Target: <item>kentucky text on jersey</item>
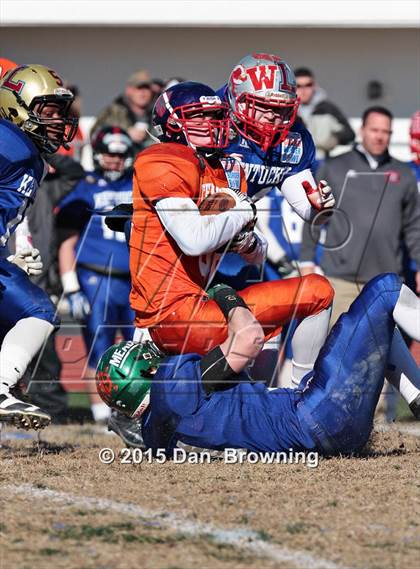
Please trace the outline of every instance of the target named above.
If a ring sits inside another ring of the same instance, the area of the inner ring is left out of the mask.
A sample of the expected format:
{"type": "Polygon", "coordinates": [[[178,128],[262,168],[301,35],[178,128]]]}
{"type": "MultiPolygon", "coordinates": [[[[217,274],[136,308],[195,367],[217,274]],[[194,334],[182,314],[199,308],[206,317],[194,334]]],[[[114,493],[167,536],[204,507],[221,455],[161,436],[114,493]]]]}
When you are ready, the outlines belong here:
{"type": "Polygon", "coordinates": [[[34,202],[36,192],[47,171],[47,167],[35,146],[26,134],[13,124],[4,120],[0,120],[0,243],[0,247],[5,247],[10,236],[22,220],[28,207],[34,202]]]}

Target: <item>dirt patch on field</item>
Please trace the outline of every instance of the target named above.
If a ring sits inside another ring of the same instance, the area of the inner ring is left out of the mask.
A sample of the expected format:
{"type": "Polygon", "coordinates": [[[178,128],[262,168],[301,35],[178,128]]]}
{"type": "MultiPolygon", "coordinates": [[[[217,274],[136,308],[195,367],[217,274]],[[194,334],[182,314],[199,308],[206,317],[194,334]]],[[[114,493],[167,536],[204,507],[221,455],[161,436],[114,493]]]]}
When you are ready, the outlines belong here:
{"type": "MultiPolygon", "coordinates": [[[[19,486],[24,484],[83,496],[107,498],[118,502],[136,504],[146,511],[159,513],[158,520],[175,513],[181,518],[227,529],[237,528],[254,532],[270,545],[306,552],[342,566],[375,569],[417,569],[420,556],[420,479],[419,474],[420,438],[396,432],[376,433],[363,457],[321,460],[316,469],[300,464],[225,464],[219,461],[208,464],[120,464],[118,459],[111,465],[101,464],[97,455],[100,448],[110,446],[118,455],[119,439],[86,427],[54,427],[43,432],[41,443],[28,440],[5,440],[0,452],[2,467],[1,486],[19,486]]],[[[93,511],[80,505],[62,504],[19,495],[9,497],[2,491],[1,533],[7,547],[2,547],[1,567],[95,567],[114,568],[147,567],[151,568],[224,567],[297,567],[296,563],[258,559],[250,552],[215,542],[211,537],[184,535],[181,529],[168,529],[163,522],[153,526],[151,518],[143,520],[117,512],[93,511]]]]}

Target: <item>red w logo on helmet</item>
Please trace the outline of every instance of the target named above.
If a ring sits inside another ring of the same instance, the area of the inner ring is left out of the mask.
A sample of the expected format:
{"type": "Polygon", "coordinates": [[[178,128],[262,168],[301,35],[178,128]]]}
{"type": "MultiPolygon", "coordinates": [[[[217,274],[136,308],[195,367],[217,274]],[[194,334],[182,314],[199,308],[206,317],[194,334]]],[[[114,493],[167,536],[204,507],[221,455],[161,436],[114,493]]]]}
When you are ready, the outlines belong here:
{"type": "Polygon", "coordinates": [[[260,65],[248,69],[247,72],[255,90],[258,91],[264,89],[273,89],[274,85],[275,78],[275,74],[278,67],[277,65],[260,65]]]}

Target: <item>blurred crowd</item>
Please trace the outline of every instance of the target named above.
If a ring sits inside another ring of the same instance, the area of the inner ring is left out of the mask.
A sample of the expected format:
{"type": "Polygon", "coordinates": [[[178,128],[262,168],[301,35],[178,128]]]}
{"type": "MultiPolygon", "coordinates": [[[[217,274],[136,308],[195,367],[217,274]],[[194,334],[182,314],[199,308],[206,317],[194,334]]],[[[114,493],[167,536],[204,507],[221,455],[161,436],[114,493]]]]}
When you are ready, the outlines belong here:
{"type": "MultiPolygon", "coordinates": [[[[268,258],[262,279],[283,278],[299,273],[319,272],[330,278],[336,293],[336,317],[348,307],[363,285],[375,274],[391,271],[403,274],[413,290],[420,294],[420,280],[413,258],[419,233],[418,188],[420,181],[420,110],[413,114],[410,126],[411,164],[403,164],[388,153],[392,131],[393,111],[377,105],[361,110],[362,126],[357,140],[343,109],[329,98],[310,68],[300,67],[295,70],[298,97],[300,101],[298,115],[312,134],[316,147],[318,165],[317,180],[327,179],[333,189],[340,212],[327,227],[314,233],[311,226],[303,222],[275,190],[258,202],[260,228],[268,239],[268,258]],[[401,198],[384,198],[386,187],[402,186],[401,198]],[[332,158],[331,154],[337,146],[347,146],[349,151],[332,158]],[[345,226],[348,219],[352,219],[351,230],[358,238],[351,240],[345,226]],[[393,254],[397,247],[401,252],[398,258],[393,254]]],[[[115,334],[131,339],[133,318],[128,299],[130,287],[128,250],[124,239],[107,228],[100,217],[94,213],[130,201],[132,169],[136,154],[155,143],[151,121],[154,102],[165,89],[185,79],[178,77],[161,80],[142,69],[133,72],[114,100],[99,112],[89,134],[79,129],[70,146],[49,157],[49,170],[28,219],[34,246],[40,250],[44,263],[43,273],[35,280],[55,301],[68,322],[81,322],[88,362],[84,377],[93,379],[97,362],[102,352],[115,341],[115,334]],[[92,147],[94,171],[86,173],[81,165],[82,154],[87,145],[92,147]],[[99,233],[103,242],[103,249],[97,250],[99,233]],[[107,328],[106,334],[97,334],[100,328],[107,328]]],[[[55,338],[51,336],[41,358],[32,369],[30,389],[34,402],[50,412],[57,421],[67,417],[67,394],[59,380],[62,369],[55,338]]],[[[97,421],[105,421],[108,411],[96,395],[93,380],[89,388],[92,416],[97,421]]],[[[227,276],[237,288],[245,287],[251,277],[248,267],[233,267],[227,276]]],[[[71,110],[76,118],[82,115],[83,86],[67,85],[76,97],[71,110]]],[[[287,344],[282,352],[282,358],[289,359],[287,344]]],[[[7,60],[0,60],[4,73],[7,60]]]]}

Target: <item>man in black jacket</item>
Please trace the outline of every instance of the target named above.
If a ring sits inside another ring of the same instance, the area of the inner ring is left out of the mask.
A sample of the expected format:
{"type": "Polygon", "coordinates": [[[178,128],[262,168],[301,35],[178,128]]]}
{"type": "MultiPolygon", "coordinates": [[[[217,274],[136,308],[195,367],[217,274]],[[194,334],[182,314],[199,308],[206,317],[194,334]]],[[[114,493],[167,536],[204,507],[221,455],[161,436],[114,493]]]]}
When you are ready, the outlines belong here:
{"type": "Polygon", "coordinates": [[[346,145],[352,143],[355,137],[355,134],[345,116],[337,106],[327,99],[325,91],[317,85],[314,74],[311,70],[302,67],[295,70],[297,93],[300,99],[299,115],[311,133],[317,149],[317,158],[322,159],[328,156],[330,152],[338,145],[346,145]]]}
{"type": "MultiPolygon", "coordinates": [[[[318,171],[318,179],[328,178],[335,195],[337,208],[327,227],[323,253],[320,265],[324,273],[329,279],[335,290],[332,323],[342,313],[346,311],[365,283],[378,274],[388,272],[402,273],[403,243],[407,248],[409,255],[417,263],[416,284],[418,294],[420,291],[420,201],[415,178],[410,166],[390,156],[388,147],[392,131],[392,113],[383,107],[370,107],[363,114],[361,132],[361,142],[350,151],[325,162],[318,171]]],[[[321,232],[316,227],[305,224],[300,258],[303,275],[315,271],[314,258],[315,246],[321,232]]]]}

